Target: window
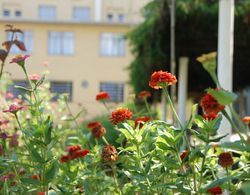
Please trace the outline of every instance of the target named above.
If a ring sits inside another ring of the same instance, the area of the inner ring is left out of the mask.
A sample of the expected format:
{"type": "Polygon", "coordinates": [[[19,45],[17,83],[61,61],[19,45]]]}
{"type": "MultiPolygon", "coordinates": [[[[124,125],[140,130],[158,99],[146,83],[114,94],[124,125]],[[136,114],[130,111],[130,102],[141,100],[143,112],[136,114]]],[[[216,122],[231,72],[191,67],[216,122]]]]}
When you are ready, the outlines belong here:
{"type": "Polygon", "coordinates": [[[16,10],[15,12],[15,16],[18,17],[19,17],[23,14],[22,13],[20,10],[16,10]]]}
{"type": "Polygon", "coordinates": [[[124,90],[124,84],[121,83],[103,82],[101,83],[100,84],[100,91],[104,91],[108,93],[109,93],[110,97],[110,102],[123,102],[124,90]]]}
{"type": "Polygon", "coordinates": [[[72,82],[65,82],[55,81],[51,81],[50,85],[50,89],[51,93],[55,93],[55,96],[51,99],[54,101],[56,101],[58,99],[59,95],[64,94],[65,94],[65,93],[69,95],[68,98],[69,101],[72,101],[72,82]]]}
{"type": "Polygon", "coordinates": [[[124,56],[125,54],[125,43],[124,38],[122,34],[114,33],[102,33],[101,35],[101,39],[100,50],[102,56],[124,56]]]}
{"type": "Polygon", "coordinates": [[[4,9],[3,12],[3,16],[7,17],[10,16],[10,10],[4,9]]]}
{"type": "Polygon", "coordinates": [[[49,54],[56,55],[72,55],[74,52],[74,34],[71,32],[49,32],[48,49],[49,54]]]}
{"type": "Polygon", "coordinates": [[[113,20],[113,15],[111,14],[107,14],[107,18],[108,22],[112,22],[113,20]]]}
{"type": "Polygon", "coordinates": [[[124,22],[125,18],[124,14],[119,14],[118,17],[118,21],[120,22],[124,22]]]}
{"type": "Polygon", "coordinates": [[[8,91],[12,93],[14,96],[14,97],[18,97],[20,95],[22,96],[26,94],[26,91],[13,87],[15,86],[19,86],[27,88],[28,86],[28,82],[24,80],[15,80],[17,81],[13,81],[13,85],[11,85],[8,87],[8,91]]]}
{"type": "Polygon", "coordinates": [[[56,7],[54,6],[39,6],[39,19],[48,20],[55,20],[56,18],[56,7]]]}
{"type": "Polygon", "coordinates": [[[73,19],[77,21],[90,21],[90,9],[86,7],[74,7],[73,10],[73,19]]]}
{"type": "MultiPolygon", "coordinates": [[[[30,53],[33,51],[33,32],[29,31],[25,31],[22,33],[15,33],[15,35],[14,39],[16,39],[23,42],[25,45],[27,52],[30,53]]],[[[22,52],[14,43],[11,48],[10,53],[15,54],[22,53],[22,52]]],[[[12,33],[11,32],[7,32],[7,40],[11,40],[12,33]]]]}

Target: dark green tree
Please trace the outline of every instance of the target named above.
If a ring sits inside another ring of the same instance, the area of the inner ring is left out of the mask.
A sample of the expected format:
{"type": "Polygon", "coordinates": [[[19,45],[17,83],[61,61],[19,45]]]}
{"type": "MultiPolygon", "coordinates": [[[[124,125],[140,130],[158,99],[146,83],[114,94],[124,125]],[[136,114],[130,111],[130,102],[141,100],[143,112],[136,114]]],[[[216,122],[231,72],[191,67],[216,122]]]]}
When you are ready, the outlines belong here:
{"type": "MultiPolygon", "coordinates": [[[[177,66],[179,56],[188,56],[190,60],[189,65],[189,90],[194,92],[201,91],[205,88],[213,85],[211,80],[207,74],[196,60],[201,54],[217,50],[218,18],[218,0],[176,0],[176,54],[177,66]]],[[[137,26],[127,35],[135,58],[129,66],[130,72],[130,80],[135,93],[145,90],[151,90],[152,93],[157,93],[156,91],[152,91],[148,85],[151,73],[156,70],[170,70],[170,17],[169,0],[153,0],[145,6],[142,12],[144,18],[144,22],[137,26]]],[[[235,6],[235,32],[234,65],[234,88],[240,88],[250,84],[248,77],[250,60],[248,54],[250,47],[249,41],[250,37],[250,0],[237,0],[235,6]]]]}

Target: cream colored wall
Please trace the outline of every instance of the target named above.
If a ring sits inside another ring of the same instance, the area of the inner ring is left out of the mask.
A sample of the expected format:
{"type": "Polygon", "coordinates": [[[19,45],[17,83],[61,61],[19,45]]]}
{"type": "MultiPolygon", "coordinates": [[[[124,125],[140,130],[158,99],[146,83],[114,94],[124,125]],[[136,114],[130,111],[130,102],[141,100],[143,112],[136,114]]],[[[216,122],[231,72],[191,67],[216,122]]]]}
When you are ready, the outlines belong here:
{"type": "MultiPolygon", "coordinates": [[[[38,9],[39,5],[52,5],[56,6],[57,14],[56,21],[72,21],[72,12],[74,6],[78,6],[89,7],[91,11],[91,21],[94,22],[95,14],[95,0],[0,0],[0,8],[9,8],[13,10],[11,11],[18,9],[22,10],[22,17],[18,18],[18,19],[14,16],[9,18],[20,20],[35,20],[39,19],[38,16],[38,9]]],[[[118,13],[124,13],[126,18],[124,22],[133,23],[137,23],[142,21],[142,17],[140,15],[140,10],[146,3],[151,0],[102,0],[102,22],[107,22],[107,13],[114,13],[116,18],[118,13]]],[[[1,13],[0,19],[4,19],[1,13]]]]}
{"type": "MultiPolygon", "coordinates": [[[[42,65],[44,61],[49,63],[48,67],[50,72],[49,77],[50,80],[65,81],[73,81],[73,110],[77,111],[77,103],[81,103],[85,107],[86,107],[90,116],[98,115],[104,113],[104,110],[102,105],[95,101],[95,96],[99,91],[99,84],[101,81],[112,82],[117,82],[128,83],[128,72],[126,69],[132,59],[132,57],[129,51],[128,45],[126,45],[126,52],[125,56],[119,57],[103,57],[99,55],[100,39],[100,34],[103,32],[114,32],[125,33],[129,30],[129,26],[105,25],[61,24],[38,24],[34,23],[30,24],[20,23],[12,23],[18,28],[24,30],[29,30],[33,32],[34,40],[34,48],[30,58],[27,61],[27,69],[30,74],[36,73],[41,74],[46,68],[42,65]],[[66,31],[73,32],[75,39],[75,53],[71,56],[62,56],[64,55],[54,56],[48,55],[48,31],[66,31]],[[82,81],[87,81],[89,84],[87,88],[82,88],[82,81]]],[[[14,79],[23,79],[23,74],[17,65],[7,63],[5,70],[11,72],[11,77],[14,79]]],[[[4,27],[5,23],[0,23],[0,34],[2,35],[4,31],[4,27]]],[[[126,84],[125,89],[125,101],[128,96],[128,87],[126,84]]],[[[0,37],[2,42],[6,35],[0,37]]],[[[6,61],[9,62],[11,57],[6,61]]]]}

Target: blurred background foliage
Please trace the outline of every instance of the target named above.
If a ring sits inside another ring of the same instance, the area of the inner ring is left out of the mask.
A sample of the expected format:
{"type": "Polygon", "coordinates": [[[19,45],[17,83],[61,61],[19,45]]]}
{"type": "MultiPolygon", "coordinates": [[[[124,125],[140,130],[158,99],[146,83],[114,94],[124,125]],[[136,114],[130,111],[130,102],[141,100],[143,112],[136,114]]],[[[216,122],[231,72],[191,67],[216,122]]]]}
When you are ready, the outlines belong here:
{"type": "MultiPolygon", "coordinates": [[[[199,93],[209,86],[213,86],[212,80],[202,68],[196,58],[202,54],[217,50],[218,26],[218,13],[219,9],[218,0],[176,0],[176,52],[177,74],[178,72],[178,60],[180,56],[189,56],[189,95],[199,93]]],[[[159,99],[159,91],[153,91],[148,85],[149,78],[152,72],[156,70],[170,70],[170,0],[154,0],[147,4],[142,11],[145,21],[132,30],[127,36],[132,47],[132,51],[135,57],[129,67],[130,71],[130,81],[135,92],[138,93],[143,90],[150,90],[155,100],[159,99]]],[[[248,54],[250,47],[249,41],[250,39],[250,0],[235,0],[235,7],[234,53],[234,90],[239,90],[250,84],[249,78],[248,80],[250,59],[248,54]]]]}

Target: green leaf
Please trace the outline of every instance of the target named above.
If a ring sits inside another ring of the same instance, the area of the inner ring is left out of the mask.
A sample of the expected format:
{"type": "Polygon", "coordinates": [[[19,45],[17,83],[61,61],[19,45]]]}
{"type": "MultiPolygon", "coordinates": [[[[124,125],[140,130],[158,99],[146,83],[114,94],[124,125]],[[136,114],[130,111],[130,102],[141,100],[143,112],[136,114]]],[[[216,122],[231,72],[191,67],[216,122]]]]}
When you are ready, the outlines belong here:
{"type": "Polygon", "coordinates": [[[192,121],[194,117],[196,112],[197,112],[198,104],[194,104],[192,107],[192,111],[187,124],[186,127],[186,128],[190,129],[191,128],[193,124],[192,125],[192,121]]]}
{"type": "Polygon", "coordinates": [[[20,86],[14,85],[14,87],[23,91],[26,91],[31,92],[33,90],[20,86]]]}
{"type": "Polygon", "coordinates": [[[36,162],[42,163],[46,162],[44,160],[40,155],[37,150],[38,149],[32,148],[30,150],[31,154],[31,158],[36,162]]]}
{"type": "Polygon", "coordinates": [[[246,195],[249,194],[250,194],[250,182],[246,182],[242,184],[241,189],[242,191],[243,189],[243,191],[246,195]]]}
{"type": "Polygon", "coordinates": [[[235,93],[227,91],[223,89],[217,90],[213,89],[209,88],[211,89],[207,89],[207,92],[213,96],[218,102],[220,104],[226,106],[224,105],[228,105],[232,103],[237,99],[237,95],[235,93]]]}
{"type": "Polygon", "coordinates": [[[216,186],[221,186],[221,185],[229,180],[235,179],[235,177],[231,176],[227,177],[226,177],[219,179],[218,179],[212,182],[206,186],[204,186],[206,187],[202,189],[203,192],[207,191],[207,190],[216,186]]]}
{"type": "Polygon", "coordinates": [[[45,179],[47,182],[52,181],[56,174],[58,168],[57,163],[57,161],[55,161],[52,163],[51,164],[48,168],[45,173],[45,179]]]}
{"type": "Polygon", "coordinates": [[[237,141],[233,142],[226,142],[221,145],[223,148],[226,148],[239,151],[244,152],[250,152],[250,147],[249,145],[245,145],[240,141],[237,141]]]}
{"type": "Polygon", "coordinates": [[[3,188],[4,194],[8,195],[9,193],[8,183],[6,179],[4,182],[3,188]]]}
{"type": "Polygon", "coordinates": [[[46,145],[50,144],[50,143],[52,139],[51,134],[52,134],[53,124],[50,120],[49,116],[47,120],[46,119],[47,126],[45,130],[45,143],[46,145]]]}
{"type": "Polygon", "coordinates": [[[129,131],[129,130],[121,128],[118,130],[127,138],[125,139],[132,140],[134,139],[130,132],[129,131]]]}
{"type": "Polygon", "coordinates": [[[39,180],[28,178],[20,178],[21,182],[25,185],[40,185],[40,184],[39,180]]]}
{"type": "Polygon", "coordinates": [[[209,142],[218,142],[225,137],[229,135],[227,134],[224,135],[215,137],[214,137],[210,139],[209,138],[209,142]]]}

